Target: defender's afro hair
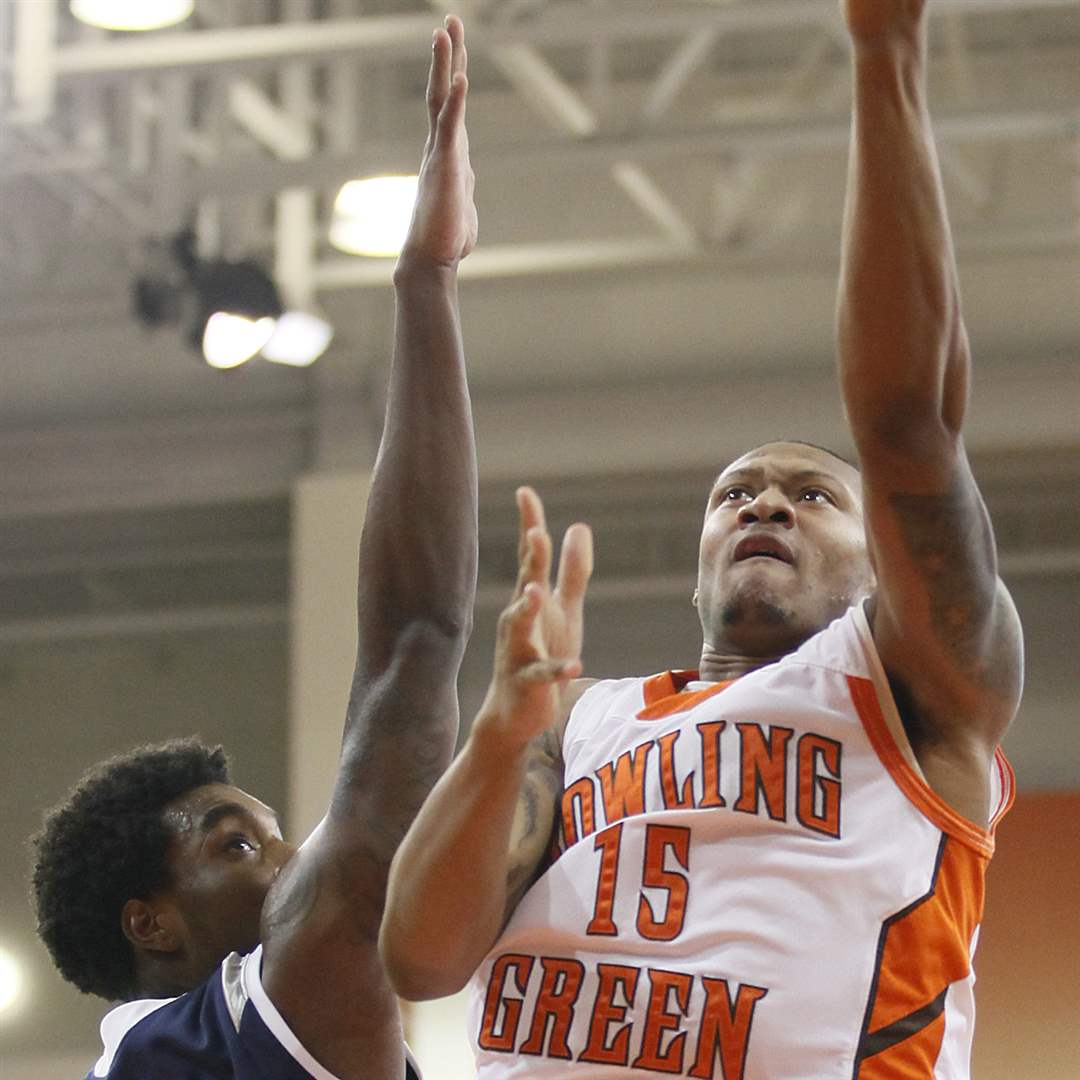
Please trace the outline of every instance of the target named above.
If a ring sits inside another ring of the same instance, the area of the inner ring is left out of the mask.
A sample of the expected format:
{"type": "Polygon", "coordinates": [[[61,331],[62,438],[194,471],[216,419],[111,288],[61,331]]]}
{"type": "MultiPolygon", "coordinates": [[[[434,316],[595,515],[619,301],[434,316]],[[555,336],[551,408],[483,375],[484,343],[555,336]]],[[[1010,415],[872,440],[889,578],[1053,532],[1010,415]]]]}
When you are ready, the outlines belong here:
{"type": "Polygon", "coordinates": [[[193,738],[139,748],[102,762],[84,775],[65,801],[46,812],[41,831],[30,839],[35,853],[33,891],[38,931],[62,976],[83,991],[111,1001],[136,997],[134,951],[121,929],[121,913],[126,900],[147,897],[171,884],[166,855],[170,836],[161,813],[166,805],[187,792],[209,783],[228,783],[228,762],[222,747],[210,747],[193,738]]]}

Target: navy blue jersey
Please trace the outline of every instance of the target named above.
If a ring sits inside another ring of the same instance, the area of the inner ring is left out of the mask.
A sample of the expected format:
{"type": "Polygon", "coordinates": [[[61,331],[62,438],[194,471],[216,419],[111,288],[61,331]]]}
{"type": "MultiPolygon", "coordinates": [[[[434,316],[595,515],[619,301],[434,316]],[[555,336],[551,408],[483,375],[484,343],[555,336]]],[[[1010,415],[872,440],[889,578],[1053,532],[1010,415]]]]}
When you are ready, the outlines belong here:
{"type": "MultiPolygon", "coordinates": [[[[101,1024],[104,1052],[86,1080],[257,1080],[334,1080],[335,1076],[317,1062],[294,1035],[263,989],[260,979],[261,946],[245,957],[232,953],[203,985],[177,998],[130,1001],[107,1013],[101,1024]]],[[[406,1049],[406,1080],[419,1080],[419,1072],[406,1049]]]]}

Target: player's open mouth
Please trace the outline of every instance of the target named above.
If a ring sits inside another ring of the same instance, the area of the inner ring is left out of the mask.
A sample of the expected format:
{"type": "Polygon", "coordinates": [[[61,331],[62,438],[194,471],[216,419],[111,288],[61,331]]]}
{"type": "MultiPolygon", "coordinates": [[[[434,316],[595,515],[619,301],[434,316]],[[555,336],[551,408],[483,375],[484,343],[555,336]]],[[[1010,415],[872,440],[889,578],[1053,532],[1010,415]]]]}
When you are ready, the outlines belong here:
{"type": "Polygon", "coordinates": [[[738,562],[753,558],[763,557],[768,558],[791,565],[794,561],[793,554],[784,542],[770,534],[759,534],[745,537],[737,544],[733,554],[733,561],[738,562]]]}

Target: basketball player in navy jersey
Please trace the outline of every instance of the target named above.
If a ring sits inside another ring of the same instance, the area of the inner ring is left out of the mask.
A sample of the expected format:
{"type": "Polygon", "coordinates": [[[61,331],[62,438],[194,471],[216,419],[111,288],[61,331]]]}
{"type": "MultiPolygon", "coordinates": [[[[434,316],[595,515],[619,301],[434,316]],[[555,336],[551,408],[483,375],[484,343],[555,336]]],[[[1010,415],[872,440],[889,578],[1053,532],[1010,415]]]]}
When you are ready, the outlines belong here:
{"type": "MultiPolygon", "coordinates": [[[[748,814],[760,811],[759,793],[737,771],[743,715],[719,721],[729,680],[739,701],[800,665],[789,658],[820,640],[851,642],[857,623],[897,733],[887,770],[911,784],[880,785],[901,813],[932,806],[920,828],[941,822],[942,848],[990,857],[993,817],[1008,804],[1008,791],[995,791],[996,747],[1017,707],[1022,679],[1021,635],[1016,612],[997,572],[993,532],[963,448],[970,359],[926,98],[927,0],[845,0],[843,7],[853,47],[854,112],[838,318],[839,370],[844,403],[860,458],[861,474],[826,451],[793,442],[766,443],[727,466],[711,491],[701,538],[697,601],[704,636],[698,685],[716,739],[728,739],[722,760],[735,794],[721,795],[719,743],[703,745],[691,785],[687,764],[660,784],[664,760],[697,745],[699,730],[657,749],[640,703],[604,711],[621,682],[590,687],[579,681],[583,602],[592,562],[590,533],[580,524],[566,533],[555,586],[549,582],[551,543],[535,492],[520,490],[521,546],[517,592],[500,620],[492,685],[460,756],[432,793],[395,858],[382,937],[383,958],[400,993],[415,1000],[456,991],[479,969],[473,1016],[481,1077],[622,1076],[631,1068],[698,1076],[722,1076],[784,1077],[884,1075],[966,1077],[970,1025],[948,1013],[954,987],[969,977],[971,917],[955,938],[956,971],[938,983],[936,968],[906,983],[871,980],[874,957],[834,981],[853,988],[848,1027],[813,1060],[799,1038],[811,1034],[816,1001],[806,992],[797,1002],[805,1026],[784,1022],[792,984],[752,986],[757,969],[809,953],[808,920],[844,910],[833,898],[769,907],[767,884],[755,913],[760,933],[738,938],[748,968],[728,970],[716,955],[731,942],[725,911],[717,912],[704,952],[656,951],[709,903],[709,887],[693,886],[695,871],[716,889],[738,879],[741,865],[767,863],[773,804],[750,839],[696,849],[648,848],[640,821],[673,821],[680,837],[727,812],[729,831],[750,827],[730,809],[738,794],[748,814]],[[880,1019],[875,993],[902,995],[913,985],[929,995],[880,1019]],[[921,1064],[901,1072],[888,1062],[917,1045],[921,1064]],[[620,864],[616,842],[634,834],[639,846],[620,864]],[[607,747],[610,761],[588,757],[589,740],[607,747]],[[557,862],[551,860],[553,829],[564,847],[557,862]],[[589,762],[571,776],[570,758],[589,762]]],[[[800,849],[823,888],[844,849],[816,843],[800,849]]],[[[868,777],[883,770],[862,726],[852,726],[862,759],[843,758],[848,782],[862,760],[868,777]]],[[[938,873],[931,858],[911,906],[924,912],[938,873]]],[[[799,824],[778,780],[775,815],[790,830],[799,824]]],[[[840,743],[825,782],[841,789],[840,743]]],[[[973,873],[965,902],[981,911],[981,887],[973,873]]],[[[679,679],[669,678],[669,712],[678,710],[679,679]]],[[[881,942],[904,914],[902,906],[883,924],[881,942]]],[[[767,419],[769,402],[744,403],[767,419]]],[[[768,697],[746,704],[765,711],[768,697]]]]}
{"type": "Polygon", "coordinates": [[[375,948],[391,856],[426,794],[451,758],[457,727],[456,677],[471,624],[476,572],[476,466],[456,293],[456,267],[476,243],[477,223],[465,125],[466,57],[462,23],[452,16],[434,35],[428,90],[429,128],[412,222],[394,277],[398,315],[385,425],[373,475],[359,552],[358,653],[335,788],[326,816],[298,850],[283,838],[275,811],[229,783],[223,752],[191,741],[146,748],[102,764],[47,819],[36,841],[35,894],[40,932],[62,974],[84,991],[122,1002],[103,1021],[104,1053],[90,1075],[120,1080],[190,1078],[397,1080],[414,1073],[406,1058],[396,1001],[375,948]]]}

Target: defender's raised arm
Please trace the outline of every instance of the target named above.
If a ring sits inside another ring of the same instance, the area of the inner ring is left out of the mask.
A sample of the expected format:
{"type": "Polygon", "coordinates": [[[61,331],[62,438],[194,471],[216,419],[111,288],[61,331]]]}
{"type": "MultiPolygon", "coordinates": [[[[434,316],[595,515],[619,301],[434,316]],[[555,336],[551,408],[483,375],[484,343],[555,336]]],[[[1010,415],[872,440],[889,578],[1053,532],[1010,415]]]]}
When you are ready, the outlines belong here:
{"type": "Polygon", "coordinates": [[[475,244],[477,224],[465,126],[466,58],[462,24],[452,16],[435,35],[428,92],[429,126],[412,224],[395,273],[397,320],[385,426],[375,466],[359,553],[358,656],[344,734],[339,774],[327,816],[287,868],[264,908],[263,984],[292,1029],[318,1061],[342,1077],[400,1077],[403,1071],[396,1001],[378,962],[377,940],[390,861],[419,806],[452,756],[458,725],[456,678],[471,624],[476,572],[476,471],[473,432],[457,306],[456,269],[475,244]]]}
{"type": "Polygon", "coordinates": [[[873,616],[874,638],[901,705],[915,754],[931,786],[957,810],[981,826],[987,822],[989,757],[1016,710],[1022,676],[1020,633],[1013,605],[998,577],[992,528],[965,455],[961,429],[969,396],[970,354],[961,312],[955,263],[926,98],[926,0],[846,0],[844,7],[854,49],[854,114],[838,317],[839,358],[844,401],[861,460],[868,541],[878,583],[873,616]]]}

